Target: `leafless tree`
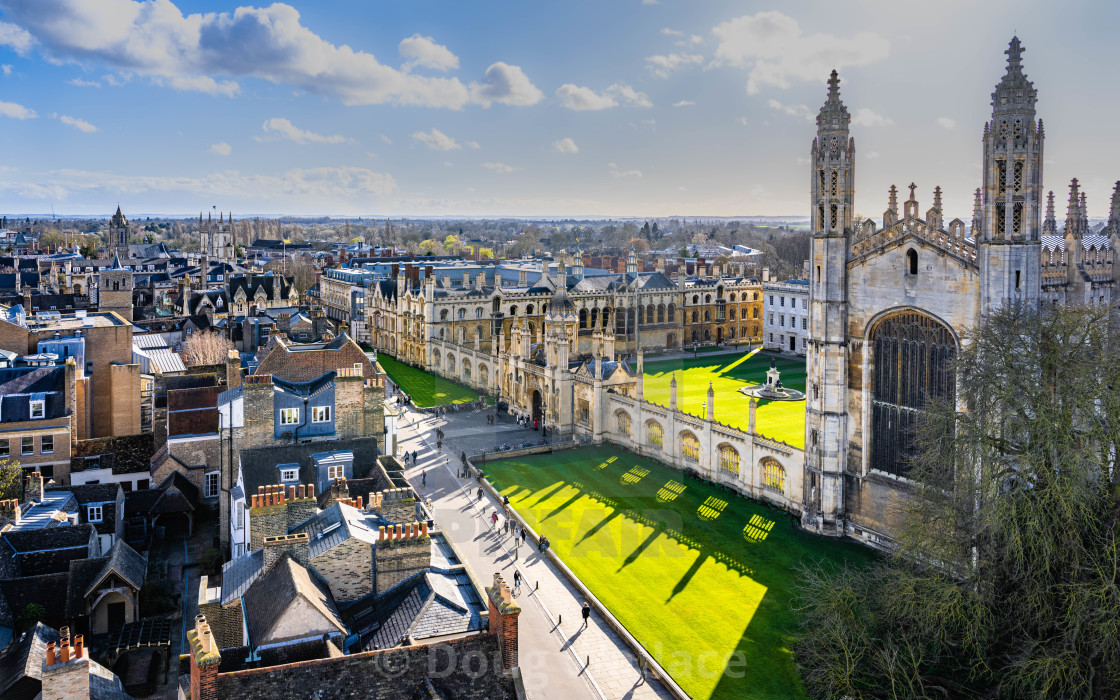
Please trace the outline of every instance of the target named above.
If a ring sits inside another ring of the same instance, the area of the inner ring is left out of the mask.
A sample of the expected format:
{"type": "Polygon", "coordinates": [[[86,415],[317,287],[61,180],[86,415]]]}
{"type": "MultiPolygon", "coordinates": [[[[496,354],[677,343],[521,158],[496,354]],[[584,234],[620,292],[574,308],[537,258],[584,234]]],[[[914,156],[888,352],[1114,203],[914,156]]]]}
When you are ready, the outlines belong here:
{"type": "Polygon", "coordinates": [[[235,350],[235,345],[228,338],[214,331],[205,331],[191,335],[183,342],[180,354],[185,364],[189,367],[225,363],[230,350],[235,350]]]}

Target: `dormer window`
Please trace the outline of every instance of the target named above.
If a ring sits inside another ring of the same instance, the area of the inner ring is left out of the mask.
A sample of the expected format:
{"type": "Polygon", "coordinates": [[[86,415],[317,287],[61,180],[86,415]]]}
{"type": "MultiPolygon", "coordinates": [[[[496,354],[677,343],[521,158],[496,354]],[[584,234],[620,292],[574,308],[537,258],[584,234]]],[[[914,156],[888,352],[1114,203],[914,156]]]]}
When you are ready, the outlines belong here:
{"type": "Polygon", "coordinates": [[[281,469],[280,474],[281,482],[287,483],[288,482],[294,482],[298,481],[298,469],[292,468],[290,469],[281,469]]]}
{"type": "Polygon", "coordinates": [[[45,417],[45,401],[41,400],[34,400],[30,402],[30,419],[41,419],[45,417]]]}
{"type": "Polygon", "coordinates": [[[87,521],[91,523],[100,523],[103,519],[103,509],[102,505],[89,505],[87,508],[87,521]]]}

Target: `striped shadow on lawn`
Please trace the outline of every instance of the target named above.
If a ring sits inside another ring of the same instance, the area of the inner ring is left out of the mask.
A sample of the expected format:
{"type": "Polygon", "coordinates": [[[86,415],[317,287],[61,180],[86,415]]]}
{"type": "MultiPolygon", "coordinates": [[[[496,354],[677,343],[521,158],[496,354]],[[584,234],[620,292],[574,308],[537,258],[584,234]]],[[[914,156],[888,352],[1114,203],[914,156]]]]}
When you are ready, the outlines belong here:
{"type": "Polygon", "coordinates": [[[380,352],[377,356],[378,363],[393,381],[406,393],[410,395],[417,406],[422,407],[467,403],[479,399],[479,393],[462,385],[440,377],[421,369],[410,366],[380,352]]]}
{"type": "Polygon", "coordinates": [[[746,499],[619,448],[601,446],[485,463],[484,473],[533,529],[551,539],[552,549],[688,694],[697,699],[796,698],[805,697],[790,649],[797,618],[790,606],[792,580],[799,563],[810,561],[866,563],[876,555],[854,543],[818,537],[796,529],[786,513],[746,499]]]}

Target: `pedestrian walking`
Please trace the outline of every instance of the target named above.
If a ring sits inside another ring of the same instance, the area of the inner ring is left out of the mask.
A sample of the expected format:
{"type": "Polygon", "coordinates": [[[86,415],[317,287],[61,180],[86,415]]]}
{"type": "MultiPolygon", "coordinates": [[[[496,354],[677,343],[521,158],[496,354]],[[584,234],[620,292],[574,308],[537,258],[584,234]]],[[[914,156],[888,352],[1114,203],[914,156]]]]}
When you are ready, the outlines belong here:
{"type": "Polygon", "coordinates": [[[527,536],[527,532],[526,530],[523,526],[520,531],[520,535],[522,543],[525,543],[527,536]]]}
{"type": "Polygon", "coordinates": [[[589,604],[585,601],[582,608],[583,628],[588,627],[591,610],[589,604]]]}
{"type": "Polygon", "coordinates": [[[442,442],[441,440],[437,440],[437,451],[442,451],[442,442]]]}
{"type": "Polygon", "coordinates": [[[520,571],[515,569],[514,576],[514,582],[515,584],[514,589],[517,590],[520,588],[521,582],[521,575],[520,571]]]}
{"type": "Polygon", "coordinates": [[[496,511],[492,510],[491,513],[491,520],[494,527],[496,528],[498,523],[499,518],[496,511]]]}
{"type": "Polygon", "coordinates": [[[425,471],[423,472],[422,473],[422,486],[426,486],[426,471],[425,471]]]}
{"type": "Polygon", "coordinates": [[[507,517],[504,524],[504,534],[508,536],[510,532],[511,526],[510,521],[507,513],[507,517]]]}
{"type": "Polygon", "coordinates": [[[481,500],[483,496],[483,490],[480,486],[477,491],[477,500],[481,501],[481,500]]]}

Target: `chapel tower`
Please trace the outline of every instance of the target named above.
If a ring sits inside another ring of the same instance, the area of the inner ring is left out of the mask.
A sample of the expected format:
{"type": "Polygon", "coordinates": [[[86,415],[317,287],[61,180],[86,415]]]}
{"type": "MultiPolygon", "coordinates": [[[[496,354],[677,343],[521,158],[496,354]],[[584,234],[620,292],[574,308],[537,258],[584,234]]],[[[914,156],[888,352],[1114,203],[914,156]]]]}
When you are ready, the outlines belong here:
{"type": "Polygon", "coordinates": [[[811,223],[812,231],[809,302],[809,337],[807,343],[806,450],[806,515],[817,520],[813,525],[824,533],[842,529],[843,497],[842,471],[847,458],[848,430],[847,370],[848,354],[847,256],[852,230],[854,190],[854,140],[849,135],[850,114],[840,99],[838,74],[833,71],[828,82],[828,96],[817,117],[818,131],[811,148],[811,223]]]}
{"type": "Polygon", "coordinates": [[[1024,74],[1021,61],[1023,49],[1018,38],[1013,37],[1006,52],[1008,59],[1007,69],[992,95],[992,120],[985,124],[983,138],[983,174],[981,230],[975,232],[981,280],[980,312],[986,315],[1010,303],[1038,304],[1041,291],[1040,264],[1040,239],[1043,202],[1042,177],[1044,131],[1042,121],[1035,122],[1036,90],[1024,74]]]}
{"type": "Polygon", "coordinates": [[[128,257],[129,253],[130,225],[126,218],[123,214],[119,205],[118,206],[115,213],[112,217],[109,223],[108,245],[107,248],[108,257],[112,258],[114,255],[128,257]]]}

